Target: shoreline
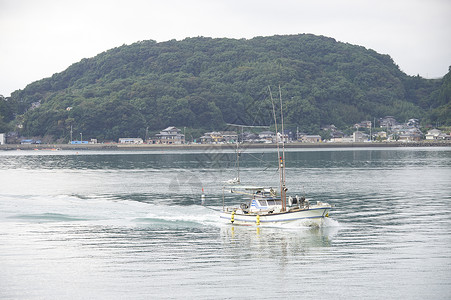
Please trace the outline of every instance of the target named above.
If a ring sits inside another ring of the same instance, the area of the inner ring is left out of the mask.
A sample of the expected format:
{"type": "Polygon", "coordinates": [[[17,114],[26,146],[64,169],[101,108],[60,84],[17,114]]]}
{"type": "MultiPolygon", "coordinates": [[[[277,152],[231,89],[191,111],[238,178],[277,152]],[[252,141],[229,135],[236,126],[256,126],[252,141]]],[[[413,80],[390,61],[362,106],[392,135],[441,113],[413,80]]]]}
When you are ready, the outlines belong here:
{"type": "MultiPolygon", "coordinates": [[[[120,150],[200,150],[227,149],[236,149],[235,144],[185,144],[175,145],[153,144],[85,144],[81,145],[65,144],[30,144],[26,145],[18,144],[6,144],[0,146],[0,150],[6,151],[21,150],[120,150]]],[[[297,148],[301,149],[308,148],[365,148],[372,147],[376,148],[381,147],[451,147],[451,141],[423,141],[421,142],[390,142],[338,143],[286,143],[285,148],[290,149],[297,148]]],[[[241,148],[258,149],[269,149],[276,148],[278,144],[241,144],[241,148]]]]}

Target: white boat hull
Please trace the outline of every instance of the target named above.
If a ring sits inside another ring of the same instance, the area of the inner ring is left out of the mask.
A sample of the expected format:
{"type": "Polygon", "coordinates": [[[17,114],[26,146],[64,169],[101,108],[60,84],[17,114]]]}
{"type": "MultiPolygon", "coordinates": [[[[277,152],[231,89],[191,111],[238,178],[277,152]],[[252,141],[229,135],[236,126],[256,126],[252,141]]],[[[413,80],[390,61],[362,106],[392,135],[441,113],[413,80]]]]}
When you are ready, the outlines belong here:
{"type": "Polygon", "coordinates": [[[265,214],[249,213],[243,213],[240,209],[234,210],[231,209],[222,211],[220,215],[220,218],[223,222],[236,225],[263,225],[280,224],[301,221],[308,221],[307,224],[316,225],[321,225],[322,221],[327,217],[331,206],[316,206],[316,205],[307,209],[297,210],[278,213],[265,214]]]}

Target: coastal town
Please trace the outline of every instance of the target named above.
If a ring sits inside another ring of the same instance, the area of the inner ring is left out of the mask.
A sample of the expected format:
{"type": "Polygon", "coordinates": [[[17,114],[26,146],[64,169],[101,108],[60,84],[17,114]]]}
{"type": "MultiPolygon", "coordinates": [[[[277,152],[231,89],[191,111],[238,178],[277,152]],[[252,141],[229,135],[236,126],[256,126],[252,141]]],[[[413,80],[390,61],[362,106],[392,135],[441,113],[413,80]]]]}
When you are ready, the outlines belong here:
{"type": "MultiPolygon", "coordinates": [[[[191,135],[188,139],[184,131],[174,126],[169,126],[150,138],[130,137],[119,138],[118,141],[99,142],[95,139],[84,140],[81,132],[79,140],[73,139],[68,144],[75,145],[104,144],[135,145],[164,145],[223,144],[234,144],[238,142],[249,144],[275,144],[277,141],[287,143],[316,144],[335,143],[333,144],[355,143],[399,142],[403,143],[422,142],[451,142],[451,132],[441,130],[436,128],[420,129],[420,123],[418,119],[410,119],[404,123],[399,123],[393,116],[387,116],[378,120],[376,127],[376,122],[367,120],[354,124],[351,133],[343,132],[333,125],[329,125],[321,127],[321,134],[310,134],[294,130],[286,130],[282,133],[273,131],[268,128],[259,132],[253,132],[244,130],[246,126],[230,124],[228,130],[206,132],[201,136],[196,138],[191,135]]],[[[40,139],[30,138],[20,138],[0,132],[0,145],[10,144],[33,145],[44,144],[40,139]]]]}

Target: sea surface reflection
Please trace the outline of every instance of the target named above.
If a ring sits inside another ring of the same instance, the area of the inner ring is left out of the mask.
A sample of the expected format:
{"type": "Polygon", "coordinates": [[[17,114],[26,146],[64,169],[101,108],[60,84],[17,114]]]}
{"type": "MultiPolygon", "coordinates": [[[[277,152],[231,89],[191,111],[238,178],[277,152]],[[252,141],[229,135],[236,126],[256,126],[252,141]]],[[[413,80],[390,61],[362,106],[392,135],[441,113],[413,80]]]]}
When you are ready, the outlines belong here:
{"type": "MultiPolygon", "coordinates": [[[[335,205],[328,220],[319,228],[306,227],[300,224],[269,227],[239,226],[219,223],[218,211],[222,206],[222,182],[236,176],[234,149],[216,153],[193,151],[141,151],[137,152],[89,151],[72,152],[20,151],[0,152],[0,295],[1,299],[96,298],[121,299],[177,298],[224,299],[236,298],[283,299],[291,298],[374,299],[447,299],[451,293],[451,185],[451,148],[419,148],[385,149],[368,148],[364,149],[326,149],[288,150],[287,155],[287,183],[290,194],[305,195],[312,201],[324,201],[335,205]],[[205,205],[201,205],[200,196],[203,190],[207,197],[205,205]]],[[[246,183],[276,187],[278,181],[277,166],[274,162],[274,149],[244,149],[240,163],[242,180],[246,183]]],[[[225,204],[240,203],[239,196],[225,194],[225,204]]]]}

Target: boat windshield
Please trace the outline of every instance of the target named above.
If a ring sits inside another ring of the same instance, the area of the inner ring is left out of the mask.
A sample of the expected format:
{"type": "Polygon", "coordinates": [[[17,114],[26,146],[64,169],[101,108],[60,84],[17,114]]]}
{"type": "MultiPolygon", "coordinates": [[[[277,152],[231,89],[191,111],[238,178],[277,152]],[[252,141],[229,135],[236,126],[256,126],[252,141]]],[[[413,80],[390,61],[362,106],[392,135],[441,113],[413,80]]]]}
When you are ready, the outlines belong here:
{"type": "Polygon", "coordinates": [[[281,200],[279,199],[275,199],[273,200],[258,200],[260,206],[263,207],[277,206],[281,206],[282,204],[281,200]]]}
{"type": "Polygon", "coordinates": [[[275,193],[272,189],[270,190],[260,190],[256,192],[255,191],[254,198],[257,199],[275,199],[276,195],[275,193]]]}

